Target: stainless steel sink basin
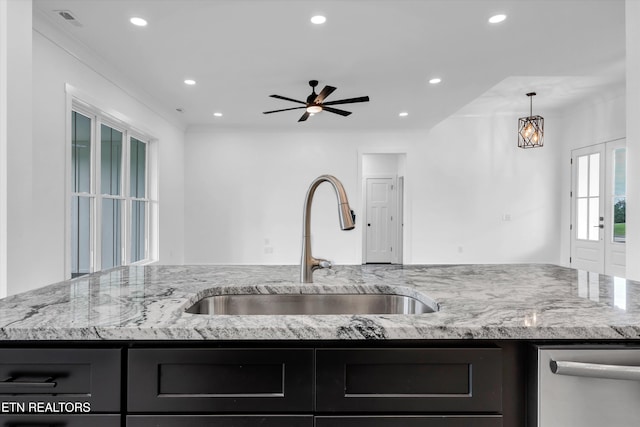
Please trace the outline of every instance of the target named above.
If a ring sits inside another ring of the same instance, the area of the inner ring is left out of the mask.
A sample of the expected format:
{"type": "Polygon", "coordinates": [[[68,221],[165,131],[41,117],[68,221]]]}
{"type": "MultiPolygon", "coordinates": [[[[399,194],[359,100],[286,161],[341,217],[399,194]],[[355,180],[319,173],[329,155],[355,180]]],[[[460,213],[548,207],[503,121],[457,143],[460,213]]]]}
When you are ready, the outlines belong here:
{"type": "Polygon", "coordinates": [[[222,315],[325,315],[356,314],[421,314],[435,312],[432,307],[414,298],[402,295],[382,294],[238,294],[236,295],[218,295],[203,298],[187,309],[186,313],[197,314],[222,315]]]}

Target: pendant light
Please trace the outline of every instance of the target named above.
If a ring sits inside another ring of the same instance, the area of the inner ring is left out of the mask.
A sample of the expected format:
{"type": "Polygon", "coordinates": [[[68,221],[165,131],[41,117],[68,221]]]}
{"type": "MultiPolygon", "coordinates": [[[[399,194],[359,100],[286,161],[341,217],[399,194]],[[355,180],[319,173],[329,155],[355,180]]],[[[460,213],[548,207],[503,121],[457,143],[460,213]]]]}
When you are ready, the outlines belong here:
{"type": "Polygon", "coordinates": [[[532,110],[532,99],[536,94],[534,91],[526,94],[530,100],[530,115],[527,117],[519,118],[518,143],[518,147],[523,148],[530,148],[541,147],[543,146],[544,132],[544,121],[543,117],[537,115],[533,117],[532,110]]]}

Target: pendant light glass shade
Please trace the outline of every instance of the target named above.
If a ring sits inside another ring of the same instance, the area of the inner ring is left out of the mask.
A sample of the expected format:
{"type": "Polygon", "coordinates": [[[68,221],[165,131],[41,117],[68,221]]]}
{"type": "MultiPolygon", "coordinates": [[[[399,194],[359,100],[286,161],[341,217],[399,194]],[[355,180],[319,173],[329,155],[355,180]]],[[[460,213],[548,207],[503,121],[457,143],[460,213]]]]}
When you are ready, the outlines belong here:
{"type": "Polygon", "coordinates": [[[536,95],[535,91],[527,94],[530,99],[530,115],[527,117],[519,118],[518,141],[518,147],[523,148],[529,148],[542,147],[544,140],[544,121],[543,117],[537,115],[533,117],[532,110],[532,97],[536,95]]]}

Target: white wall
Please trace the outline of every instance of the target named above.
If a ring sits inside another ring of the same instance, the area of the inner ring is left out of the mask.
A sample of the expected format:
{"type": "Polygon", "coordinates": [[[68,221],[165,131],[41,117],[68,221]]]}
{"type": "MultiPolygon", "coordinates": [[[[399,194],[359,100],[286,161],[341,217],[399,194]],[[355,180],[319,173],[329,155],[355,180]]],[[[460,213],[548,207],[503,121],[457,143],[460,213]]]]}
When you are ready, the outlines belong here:
{"type": "MultiPolygon", "coordinates": [[[[299,262],[302,237],[302,212],[305,195],[309,184],[319,175],[332,174],[343,182],[353,209],[359,211],[357,160],[356,146],[367,136],[338,134],[291,132],[286,133],[252,132],[233,130],[218,132],[200,128],[188,130],[184,162],[190,166],[185,171],[185,263],[249,264],[295,264],[299,262]]],[[[338,263],[354,263],[359,235],[353,231],[340,232],[337,211],[337,202],[330,185],[322,184],[316,192],[312,213],[313,255],[326,257],[338,263]]]]}
{"type": "Polygon", "coordinates": [[[626,107],[627,122],[626,127],[628,161],[627,168],[628,197],[627,232],[627,277],[636,280],[640,280],[640,224],[640,178],[640,130],[638,123],[640,116],[640,3],[636,0],[626,0],[626,86],[627,90],[626,107]]]}
{"type": "MultiPolygon", "coordinates": [[[[523,150],[516,148],[517,117],[480,119],[450,118],[429,132],[318,132],[293,130],[289,132],[249,132],[235,129],[192,128],[186,134],[185,171],[185,263],[254,264],[298,264],[300,255],[302,207],[307,186],[318,175],[329,172],[342,180],[354,209],[362,219],[359,155],[366,153],[406,153],[404,263],[539,262],[559,262],[559,190],[555,188],[559,177],[558,150],[552,141],[543,149],[523,150]],[[504,213],[510,216],[509,222],[502,220],[504,213]]],[[[351,232],[339,231],[334,197],[329,186],[320,186],[314,204],[312,229],[314,254],[330,258],[339,264],[359,264],[361,259],[361,223],[351,232]]]]}
{"type": "MultiPolygon", "coordinates": [[[[626,134],[625,100],[624,87],[618,88],[611,88],[610,97],[587,101],[564,111],[562,115],[557,117],[557,125],[554,130],[554,136],[561,147],[560,156],[560,179],[557,184],[562,190],[561,207],[560,249],[561,255],[560,265],[569,266],[570,246],[571,202],[569,195],[571,188],[571,151],[575,149],[624,138],[626,134]]],[[[627,224],[632,220],[631,215],[627,215],[627,224]]],[[[628,155],[628,163],[632,164],[632,159],[628,155]]]]}
{"type": "Polygon", "coordinates": [[[362,156],[362,172],[363,176],[374,174],[384,174],[397,175],[401,176],[400,168],[403,168],[405,159],[403,155],[378,153],[368,154],[364,153],[362,156]]]}
{"type": "MultiPolygon", "coordinates": [[[[162,172],[159,177],[159,201],[161,208],[159,222],[160,246],[159,255],[161,263],[183,263],[183,220],[184,216],[183,183],[183,129],[168,122],[146,105],[119,86],[112,78],[105,77],[72,51],[73,46],[62,46],[52,33],[44,34],[36,30],[33,34],[32,52],[30,42],[21,48],[33,56],[33,80],[28,74],[29,88],[33,87],[33,150],[23,153],[27,148],[21,148],[21,154],[9,152],[9,164],[15,168],[22,167],[23,156],[27,156],[26,166],[13,176],[21,178],[9,183],[10,188],[26,194],[24,202],[9,204],[9,227],[13,230],[29,229],[35,238],[20,243],[29,247],[10,246],[9,268],[18,270],[9,280],[9,294],[25,291],[64,279],[64,252],[66,237],[65,218],[69,195],[65,188],[68,137],[66,133],[67,109],[67,96],[64,85],[69,84],[96,103],[96,107],[115,113],[136,127],[146,131],[157,138],[158,162],[162,172]],[[26,204],[33,208],[24,211],[26,204]],[[39,268],[32,268],[35,260],[39,268]],[[32,184],[32,195],[27,191],[32,184]]],[[[28,136],[31,131],[31,123],[22,130],[28,136]]],[[[18,105],[11,102],[10,109],[14,110],[18,105]]],[[[31,92],[26,90],[27,97],[31,102],[31,92]]],[[[12,85],[21,80],[13,78],[12,85]]],[[[28,40],[32,37],[29,25],[28,40]]]]}
{"type": "MultiPolygon", "coordinates": [[[[13,293],[22,286],[32,282],[34,273],[32,253],[35,243],[32,225],[36,218],[32,214],[32,172],[34,168],[32,164],[33,143],[32,136],[32,66],[31,45],[32,9],[31,2],[8,0],[2,4],[6,25],[3,29],[4,58],[6,75],[2,77],[6,85],[4,92],[6,106],[3,127],[6,151],[6,216],[5,220],[6,236],[1,236],[6,245],[6,290],[8,294],[13,293]]],[[[5,290],[0,288],[1,295],[5,290]]]]}
{"type": "Polygon", "coordinates": [[[8,166],[7,162],[8,134],[7,130],[8,114],[7,104],[8,92],[8,42],[7,38],[8,34],[8,0],[0,0],[0,298],[6,297],[7,293],[7,192],[7,170],[8,166]]]}
{"type": "Polygon", "coordinates": [[[517,147],[517,117],[494,116],[481,118],[452,117],[436,126],[425,141],[418,143],[414,154],[407,157],[406,195],[411,198],[407,207],[411,212],[413,226],[412,241],[413,263],[501,263],[530,262],[555,263],[559,262],[558,235],[559,190],[556,184],[558,177],[558,151],[556,141],[547,134],[544,147],[524,150],[517,147]]]}

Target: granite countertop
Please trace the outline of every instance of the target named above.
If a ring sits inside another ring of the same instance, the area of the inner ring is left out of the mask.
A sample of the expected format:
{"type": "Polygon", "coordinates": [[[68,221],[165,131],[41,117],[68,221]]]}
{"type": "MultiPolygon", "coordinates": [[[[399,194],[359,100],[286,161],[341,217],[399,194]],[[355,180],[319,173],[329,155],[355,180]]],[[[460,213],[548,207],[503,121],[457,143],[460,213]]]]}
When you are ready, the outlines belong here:
{"type": "Polygon", "coordinates": [[[509,265],[337,266],[332,270],[315,271],[313,284],[297,284],[298,266],[129,266],[62,282],[0,300],[0,340],[321,340],[494,339],[586,339],[611,340],[640,339],[640,283],[551,265],[509,265]],[[438,304],[439,311],[422,315],[216,316],[185,313],[185,309],[201,297],[221,293],[254,293],[325,292],[372,292],[395,291],[406,295],[430,298],[438,304]]]}

